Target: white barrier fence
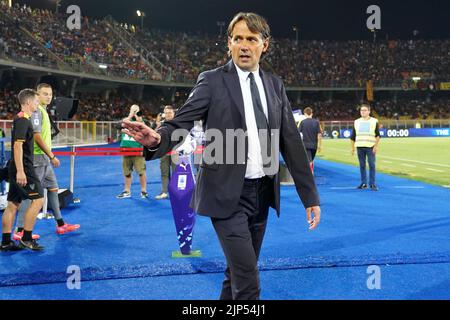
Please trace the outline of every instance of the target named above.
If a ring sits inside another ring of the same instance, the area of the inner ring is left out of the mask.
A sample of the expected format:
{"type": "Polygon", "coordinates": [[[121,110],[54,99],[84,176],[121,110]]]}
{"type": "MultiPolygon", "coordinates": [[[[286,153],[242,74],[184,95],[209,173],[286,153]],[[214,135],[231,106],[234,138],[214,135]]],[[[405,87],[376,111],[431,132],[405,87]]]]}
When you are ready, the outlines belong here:
{"type": "MultiPolygon", "coordinates": [[[[58,121],[57,126],[60,131],[58,135],[54,138],[53,143],[54,146],[63,146],[83,144],[88,144],[107,143],[118,139],[120,135],[120,122],[104,121],[58,121]]],[[[7,138],[11,137],[12,120],[0,120],[0,127],[4,132],[7,138]]]]}

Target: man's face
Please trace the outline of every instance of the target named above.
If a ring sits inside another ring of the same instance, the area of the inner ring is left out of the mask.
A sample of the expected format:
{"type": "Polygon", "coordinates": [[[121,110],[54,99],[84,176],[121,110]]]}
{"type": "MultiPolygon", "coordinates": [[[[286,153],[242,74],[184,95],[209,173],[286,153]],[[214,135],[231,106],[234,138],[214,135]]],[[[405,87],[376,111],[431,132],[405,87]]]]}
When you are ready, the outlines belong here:
{"type": "Polygon", "coordinates": [[[38,107],[40,103],[39,97],[36,95],[32,100],[32,108],[33,112],[34,112],[38,110],[38,107]]]}
{"type": "Polygon", "coordinates": [[[251,32],[248,28],[247,23],[243,20],[236,23],[232,31],[232,37],[228,37],[228,47],[231,53],[233,62],[241,69],[247,71],[255,71],[259,63],[262,53],[267,51],[269,44],[269,39],[263,40],[261,34],[251,32]]]}
{"type": "Polygon", "coordinates": [[[38,90],[38,91],[40,103],[41,104],[46,106],[50,104],[53,96],[52,89],[47,87],[45,87],[38,90]]]}
{"type": "Polygon", "coordinates": [[[168,121],[172,120],[174,117],[174,111],[171,109],[168,109],[164,110],[165,119],[168,121]]]}
{"type": "Polygon", "coordinates": [[[370,110],[366,107],[361,107],[360,111],[361,117],[363,117],[364,118],[369,116],[370,114],[370,110]]]}
{"type": "Polygon", "coordinates": [[[38,108],[40,102],[38,97],[37,95],[32,98],[28,99],[28,100],[25,105],[28,110],[27,111],[31,113],[35,112],[38,108]]]}

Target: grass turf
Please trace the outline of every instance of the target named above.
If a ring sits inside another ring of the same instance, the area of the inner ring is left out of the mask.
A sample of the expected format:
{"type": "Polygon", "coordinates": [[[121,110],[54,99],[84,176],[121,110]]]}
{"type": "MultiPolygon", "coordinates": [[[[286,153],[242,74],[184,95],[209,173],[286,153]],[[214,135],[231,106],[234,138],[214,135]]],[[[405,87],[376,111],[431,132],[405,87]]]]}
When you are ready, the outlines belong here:
{"type": "MultiPolygon", "coordinates": [[[[415,180],[421,181],[437,185],[446,186],[450,186],[450,138],[386,138],[381,140],[378,150],[377,157],[377,171],[415,180]]],[[[349,139],[324,139],[322,150],[317,157],[327,160],[355,165],[359,165],[357,155],[351,156],[351,148],[349,139]]]]}

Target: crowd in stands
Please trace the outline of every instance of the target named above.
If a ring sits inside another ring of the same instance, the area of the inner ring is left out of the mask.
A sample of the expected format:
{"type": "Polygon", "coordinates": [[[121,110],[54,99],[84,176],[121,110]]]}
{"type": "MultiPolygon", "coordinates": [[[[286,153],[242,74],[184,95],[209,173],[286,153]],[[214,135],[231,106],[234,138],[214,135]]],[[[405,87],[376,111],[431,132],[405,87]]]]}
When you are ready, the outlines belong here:
{"type": "Polygon", "coordinates": [[[396,101],[391,100],[379,101],[374,101],[372,108],[380,118],[391,119],[449,119],[450,117],[450,100],[446,99],[437,99],[430,101],[400,99],[396,101]]]}
{"type": "Polygon", "coordinates": [[[47,10],[35,9],[17,5],[11,8],[3,7],[2,11],[6,14],[0,15],[0,23],[3,22],[10,31],[12,24],[14,29],[8,33],[1,33],[3,40],[9,46],[15,42],[22,43],[24,39],[32,44],[27,45],[39,50],[30,50],[23,52],[33,58],[38,51],[40,56],[43,51],[46,58],[56,59],[68,67],[80,71],[124,78],[157,80],[151,67],[144,61],[136,50],[121,40],[114,34],[110,25],[105,20],[97,20],[84,17],[82,21],[81,29],[69,30],[66,26],[66,16],[54,14],[47,10]],[[105,65],[105,69],[98,68],[100,64],[105,65]],[[21,30],[19,26],[27,30],[21,30]],[[28,40],[29,35],[33,36],[28,40]]]}
{"type": "MultiPolygon", "coordinates": [[[[187,97],[185,93],[178,94],[173,102],[159,94],[143,96],[142,101],[136,101],[131,97],[127,97],[123,94],[111,93],[108,97],[97,94],[79,93],[74,97],[79,100],[78,112],[72,120],[105,121],[119,121],[128,115],[129,107],[135,103],[139,104],[145,117],[149,118],[162,111],[164,105],[170,104],[177,108],[182,106],[187,97]]],[[[389,99],[378,100],[371,103],[372,114],[381,119],[450,119],[450,99],[442,98],[429,100],[407,99],[402,98],[397,100],[389,99]]],[[[325,100],[303,100],[299,103],[292,103],[293,109],[303,109],[308,106],[314,110],[314,116],[323,121],[351,121],[358,117],[358,103],[354,101],[334,99],[329,101],[325,100]]],[[[18,91],[4,89],[0,91],[0,119],[12,119],[14,115],[18,113],[19,109],[16,95],[18,91]]]]}
{"type": "MultiPolygon", "coordinates": [[[[410,79],[413,72],[418,73],[435,81],[450,81],[450,40],[380,40],[376,42],[368,41],[303,41],[297,42],[291,39],[272,39],[270,50],[263,62],[264,67],[278,74],[288,86],[365,86],[366,80],[372,79],[376,85],[399,85],[404,78],[410,79]]],[[[138,48],[134,48],[115,34],[110,24],[105,20],[83,18],[81,30],[70,30],[65,26],[67,16],[61,15],[57,16],[49,11],[16,5],[12,8],[3,7],[4,14],[0,16],[0,54],[12,54],[27,59],[55,59],[54,55],[69,64],[79,66],[85,71],[127,78],[153,80],[158,80],[159,75],[146,62],[152,59],[142,59],[138,48]],[[20,26],[31,34],[34,41],[21,34],[20,26]],[[107,69],[99,70],[99,63],[107,65],[107,69]]],[[[196,33],[173,32],[157,30],[135,30],[127,27],[127,32],[133,37],[169,70],[173,81],[194,83],[200,72],[222,65],[228,60],[226,44],[226,38],[196,33]]]]}
{"type": "MultiPolygon", "coordinates": [[[[172,103],[161,95],[153,95],[144,97],[140,102],[132,99],[131,97],[126,97],[117,93],[109,94],[109,97],[101,97],[97,94],[77,94],[75,98],[79,99],[79,105],[77,114],[74,119],[75,120],[118,121],[128,116],[130,106],[133,104],[138,104],[142,113],[143,113],[144,118],[149,118],[154,116],[158,113],[162,112],[164,106],[172,103]]],[[[173,104],[174,105],[179,106],[183,103],[177,98],[173,104]]]]}
{"type": "MultiPolygon", "coordinates": [[[[34,9],[16,4],[11,9],[0,2],[0,57],[22,62],[56,68],[65,65],[80,71],[118,77],[145,80],[161,80],[160,76],[149,64],[149,54],[161,62],[172,76],[171,81],[193,83],[200,72],[223,65],[228,59],[225,36],[157,30],[138,30],[121,25],[141,46],[146,48],[146,56],[141,56],[143,50],[133,46],[114,31],[110,21],[83,17],[81,30],[69,30],[66,26],[66,15],[57,15],[48,10],[34,9]],[[99,64],[107,65],[107,69],[100,69],[99,64]]],[[[373,79],[376,86],[401,83],[404,78],[410,79],[414,74],[436,81],[450,81],[450,40],[435,40],[345,41],[296,41],[289,39],[272,39],[269,52],[262,60],[263,68],[280,75],[287,86],[355,86],[363,88],[367,79],[373,79]]],[[[111,93],[108,97],[97,94],[83,94],[76,95],[80,102],[76,120],[116,121],[126,116],[130,104],[139,103],[145,115],[149,116],[158,113],[163,105],[170,104],[180,107],[186,98],[186,93],[179,94],[173,104],[159,94],[144,96],[141,103],[118,93],[111,93]]],[[[375,115],[382,118],[399,119],[448,119],[450,99],[415,100],[409,99],[382,99],[374,102],[372,106],[375,115]]],[[[322,120],[351,120],[357,116],[356,103],[346,100],[333,99],[329,101],[312,99],[300,101],[294,108],[312,107],[316,117],[322,120]]],[[[11,88],[0,88],[0,119],[11,119],[18,110],[16,95],[18,91],[11,88]]]]}
{"type": "MultiPolygon", "coordinates": [[[[166,98],[161,94],[144,95],[140,102],[135,99],[124,94],[120,94],[116,92],[112,92],[108,96],[95,93],[76,93],[74,99],[78,99],[79,103],[77,113],[72,120],[85,121],[119,121],[128,115],[129,109],[132,104],[138,104],[144,116],[148,118],[155,116],[162,111],[164,106],[170,104],[177,108],[180,107],[187,98],[187,94],[181,93],[176,95],[174,101],[166,98]]],[[[13,119],[14,115],[18,113],[20,109],[17,98],[19,89],[15,90],[3,88],[0,88],[0,119],[9,120],[13,119]]]]}
{"type": "Polygon", "coordinates": [[[135,36],[140,43],[144,46],[160,61],[171,70],[173,76],[173,80],[179,82],[195,82],[199,74],[206,70],[218,67],[226,63],[228,59],[226,46],[223,40],[219,41],[218,37],[204,34],[185,33],[156,30],[150,31],[146,30],[145,32],[138,32],[135,36]]]}
{"type": "Polygon", "coordinates": [[[11,19],[5,19],[0,14],[0,58],[10,57],[15,61],[40,65],[44,65],[51,67],[55,65],[54,61],[48,58],[46,54],[42,48],[30,38],[23,35],[22,31],[20,29],[21,22],[13,16],[11,19]]]}
{"type": "MultiPolygon", "coordinates": [[[[413,99],[402,99],[394,100],[384,99],[370,102],[372,115],[380,119],[407,120],[415,119],[419,120],[445,119],[450,119],[450,99],[434,99],[430,101],[413,99]]],[[[314,116],[322,121],[352,121],[359,117],[358,103],[354,101],[344,100],[305,100],[298,104],[293,104],[293,108],[298,108],[302,110],[308,106],[312,108],[314,112],[314,116]]]]}

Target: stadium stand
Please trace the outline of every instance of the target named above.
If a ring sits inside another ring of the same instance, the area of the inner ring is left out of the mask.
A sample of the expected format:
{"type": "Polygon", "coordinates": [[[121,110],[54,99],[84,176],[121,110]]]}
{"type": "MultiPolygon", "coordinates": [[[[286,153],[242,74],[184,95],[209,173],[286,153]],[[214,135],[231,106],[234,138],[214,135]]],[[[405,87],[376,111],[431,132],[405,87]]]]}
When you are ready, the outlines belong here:
{"type": "MultiPolygon", "coordinates": [[[[431,81],[450,80],[450,40],[381,40],[377,42],[365,41],[301,41],[297,43],[291,39],[273,39],[272,48],[264,63],[277,72],[288,86],[310,86],[333,87],[343,86],[364,87],[366,81],[371,79],[379,86],[400,86],[405,79],[410,79],[411,73],[419,73],[431,81]]],[[[29,60],[30,63],[48,63],[57,58],[73,68],[89,73],[99,73],[123,78],[155,80],[161,79],[144,55],[139,54],[144,48],[134,47],[113,31],[114,27],[107,19],[100,20],[84,17],[81,30],[69,31],[65,26],[65,16],[56,15],[46,10],[33,9],[16,5],[12,8],[3,7],[4,14],[0,15],[1,36],[0,41],[0,54],[13,59],[29,60]],[[20,33],[32,36],[35,41],[26,41],[20,44],[16,39],[23,38],[20,33]],[[107,65],[107,69],[98,68],[99,63],[107,65]]],[[[163,64],[172,71],[171,81],[193,83],[200,72],[222,65],[227,58],[225,37],[157,30],[143,31],[120,24],[129,37],[132,37],[163,64]]]]}

